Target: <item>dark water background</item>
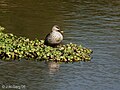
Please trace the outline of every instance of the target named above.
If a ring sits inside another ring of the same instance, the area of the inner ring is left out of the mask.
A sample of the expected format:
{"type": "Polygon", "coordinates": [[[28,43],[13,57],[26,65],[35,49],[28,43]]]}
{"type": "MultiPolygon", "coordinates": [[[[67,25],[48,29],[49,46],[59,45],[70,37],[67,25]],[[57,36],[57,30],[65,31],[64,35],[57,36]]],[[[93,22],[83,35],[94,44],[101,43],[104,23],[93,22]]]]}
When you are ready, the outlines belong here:
{"type": "MultiPolygon", "coordinates": [[[[120,90],[120,0],[52,0],[0,0],[0,25],[6,28],[5,32],[9,32],[14,34],[18,36],[23,36],[27,37],[31,39],[39,38],[40,39],[44,39],[45,35],[50,32],[51,28],[54,24],[58,24],[64,32],[64,43],[68,43],[70,42],[83,45],[84,46],[90,48],[94,51],[93,56],[92,54],[93,59],[89,62],[72,63],[68,64],[63,63],[59,64],[53,63],[38,62],[32,61],[25,61],[27,60],[8,62],[0,61],[0,90],[4,90],[3,85],[9,86],[10,85],[14,85],[18,86],[25,85],[25,87],[20,90],[120,90]]],[[[15,90],[10,88],[6,90],[15,90]]]]}

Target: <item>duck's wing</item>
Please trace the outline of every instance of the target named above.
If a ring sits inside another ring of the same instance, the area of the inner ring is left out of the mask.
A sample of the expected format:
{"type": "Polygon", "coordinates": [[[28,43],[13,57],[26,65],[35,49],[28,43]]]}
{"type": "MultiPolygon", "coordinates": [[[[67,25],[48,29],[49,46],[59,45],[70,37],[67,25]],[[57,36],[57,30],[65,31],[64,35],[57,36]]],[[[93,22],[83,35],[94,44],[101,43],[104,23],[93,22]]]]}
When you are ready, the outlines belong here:
{"type": "Polygon", "coordinates": [[[46,35],[44,43],[46,45],[50,44],[49,43],[48,38],[50,37],[51,33],[50,33],[46,35]]]}

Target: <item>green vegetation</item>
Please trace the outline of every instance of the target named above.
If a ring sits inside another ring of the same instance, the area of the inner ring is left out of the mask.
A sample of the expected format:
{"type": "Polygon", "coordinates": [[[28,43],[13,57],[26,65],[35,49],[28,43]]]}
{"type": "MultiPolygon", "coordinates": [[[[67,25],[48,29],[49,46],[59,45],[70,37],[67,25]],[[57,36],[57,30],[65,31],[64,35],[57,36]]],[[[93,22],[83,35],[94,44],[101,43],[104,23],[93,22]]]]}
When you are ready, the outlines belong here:
{"type": "Polygon", "coordinates": [[[86,61],[90,61],[91,59],[90,54],[91,56],[92,50],[81,46],[81,45],[79,46],[75,44],[70,43],[65,45],[58,45],[58,46],[53,48],[53,47],[48,46],[44,45],[44,40],[37,40],[39,39],[31,40],[27,39],[29,38],[23,37],[18,37],[10,33],[3,33],[4,28],[0,26],[0,59],[3,60],[19,60],[23,59],[30,60],[36,60],[41,61],[45,60],[50,61],[65,62],[69,62],[86,61]]]}

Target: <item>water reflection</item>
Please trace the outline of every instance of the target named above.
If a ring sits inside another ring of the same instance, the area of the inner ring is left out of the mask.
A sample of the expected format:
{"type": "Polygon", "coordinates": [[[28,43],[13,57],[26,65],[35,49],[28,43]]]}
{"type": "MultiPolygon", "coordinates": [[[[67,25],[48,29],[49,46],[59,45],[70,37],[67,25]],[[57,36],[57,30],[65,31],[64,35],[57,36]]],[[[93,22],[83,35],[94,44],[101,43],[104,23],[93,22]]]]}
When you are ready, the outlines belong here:
{"type": "Polygon", "coordinates": [[[54,74],[59,71],[60,65],[59,63],[55,62],[46,62],[47,66],[48,64],[49,73],[50,75],[54,74]]]}

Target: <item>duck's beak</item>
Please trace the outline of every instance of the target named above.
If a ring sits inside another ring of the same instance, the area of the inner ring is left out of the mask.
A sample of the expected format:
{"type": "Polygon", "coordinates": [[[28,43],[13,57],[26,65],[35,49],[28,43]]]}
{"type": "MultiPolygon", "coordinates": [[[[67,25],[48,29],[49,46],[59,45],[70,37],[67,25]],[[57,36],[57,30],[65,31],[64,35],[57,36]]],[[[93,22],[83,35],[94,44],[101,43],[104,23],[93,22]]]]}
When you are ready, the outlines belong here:
{"type": "Polygon", "coordinates": [[[59,31],[63,34],[65,32],[63,31],[59,31]]]}

